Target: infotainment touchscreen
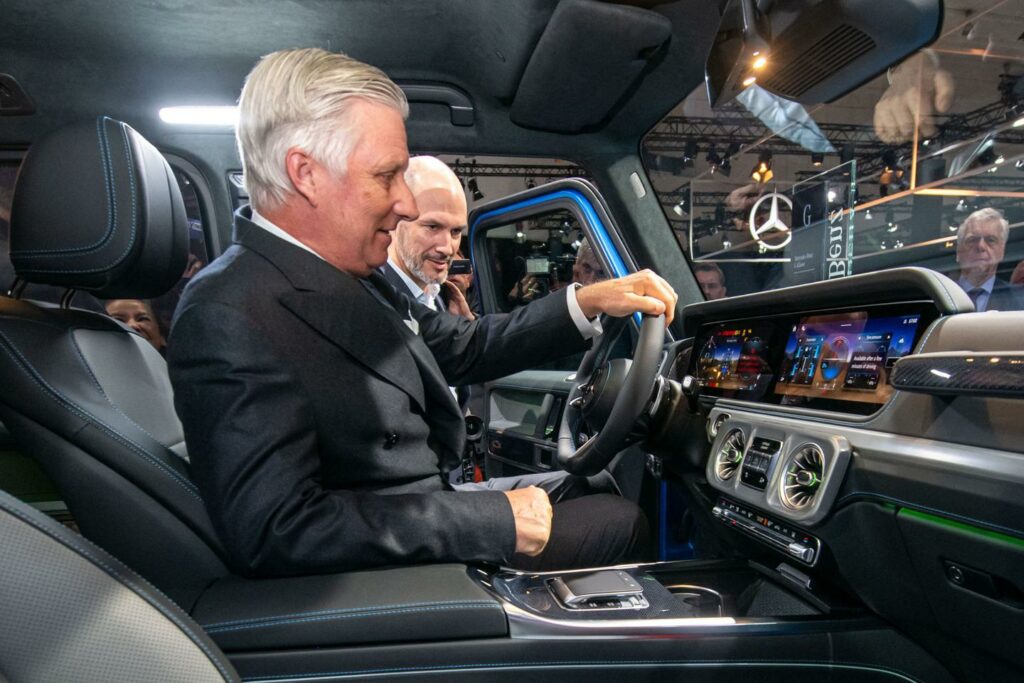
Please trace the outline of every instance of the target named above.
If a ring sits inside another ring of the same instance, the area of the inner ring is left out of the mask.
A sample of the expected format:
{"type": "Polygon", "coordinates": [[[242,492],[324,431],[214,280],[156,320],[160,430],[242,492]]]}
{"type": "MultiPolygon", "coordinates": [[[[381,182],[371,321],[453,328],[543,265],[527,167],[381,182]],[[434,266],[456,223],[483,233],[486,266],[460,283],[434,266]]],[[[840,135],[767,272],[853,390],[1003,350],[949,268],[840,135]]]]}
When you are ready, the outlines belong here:
{"type": "Polygon", "coordinates": [[[835,314],[804,317],[792,326],[775,390],[785,404],[804,403],[809,397],[879,404],[884,403],[893,391],[889,383],[889,373],[896,360],[912,351],[921,319],[918,314],[872,318],[865,310],[835,314]]]}
{"type": "Polygon", "coordinates": [[[771,328],[763,325],[720,325],[711,331],[698,353],[696,365],[697,374],[703,388],[713,390],[716,395],[732,395],[756,400],[765,392],[773,377],[769,356],[768,342],[771,332],[771,328]]]}

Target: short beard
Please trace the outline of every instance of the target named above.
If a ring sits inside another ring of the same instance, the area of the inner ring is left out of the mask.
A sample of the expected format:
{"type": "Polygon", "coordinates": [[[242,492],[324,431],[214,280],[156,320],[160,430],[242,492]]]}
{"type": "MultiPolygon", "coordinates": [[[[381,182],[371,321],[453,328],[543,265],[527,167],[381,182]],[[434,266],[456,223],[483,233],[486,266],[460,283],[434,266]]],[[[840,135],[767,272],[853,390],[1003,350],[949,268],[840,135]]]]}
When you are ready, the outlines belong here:
{"type": "Polygon", "coordinates": [[[447,272],[439,278],[431,278],[423,270],[422,264],[425,259],[421,260],[415,255],[410,256],[404,252],[399,244],[399,255],[404,265],[413,276],[425,285],[435,284],[440,286],[447,280],[447,272]]]}

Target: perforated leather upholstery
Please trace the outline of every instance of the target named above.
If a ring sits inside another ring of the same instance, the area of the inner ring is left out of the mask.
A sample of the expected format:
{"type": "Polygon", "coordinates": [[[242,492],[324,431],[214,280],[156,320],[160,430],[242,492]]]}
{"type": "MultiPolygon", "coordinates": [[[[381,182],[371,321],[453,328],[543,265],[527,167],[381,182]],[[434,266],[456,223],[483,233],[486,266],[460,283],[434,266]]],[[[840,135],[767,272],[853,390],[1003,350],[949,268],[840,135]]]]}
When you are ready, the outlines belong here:
{"type": "Polygon", "coordinates": [[[239,681],[230,663],[206,635],[182,610],[109,554],[30,507],[0,492],[0,614],[0,680],[23,681],[101,681],[117,683],[239,681]]]}

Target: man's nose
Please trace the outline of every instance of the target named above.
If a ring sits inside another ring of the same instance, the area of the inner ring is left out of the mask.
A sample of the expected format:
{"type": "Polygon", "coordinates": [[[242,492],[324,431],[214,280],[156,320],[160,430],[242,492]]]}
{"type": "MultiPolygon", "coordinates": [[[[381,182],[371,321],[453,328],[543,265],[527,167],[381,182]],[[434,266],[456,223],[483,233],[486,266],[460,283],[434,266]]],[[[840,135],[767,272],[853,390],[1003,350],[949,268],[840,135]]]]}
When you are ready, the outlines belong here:
{"type": "Polygon", "coordinates": [[[454,252],[451,241],[446,232],[438,231],[440,234],[435,240],[435,246],[438,252],[449,256],[453,255],[454,252]]]}
{"type": "Polygon", "coordinates": [[[413,221],[419,216],[419,211],[414,196],[402,176],[400,176],[394,186],[394,190],[395,194],[393,206],[393,210],[400,220],[413,221]]]}

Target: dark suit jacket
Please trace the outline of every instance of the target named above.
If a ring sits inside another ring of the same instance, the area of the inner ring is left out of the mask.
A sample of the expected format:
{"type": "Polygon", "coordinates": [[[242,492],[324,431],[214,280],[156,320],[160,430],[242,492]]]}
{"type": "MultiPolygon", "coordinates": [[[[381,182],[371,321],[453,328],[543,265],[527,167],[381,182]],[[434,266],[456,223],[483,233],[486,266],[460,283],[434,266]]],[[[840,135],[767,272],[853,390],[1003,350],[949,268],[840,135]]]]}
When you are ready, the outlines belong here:
{"type": "Polygon", "coordinates": [[[986,307],[986,311],[991,310],[1009,311],[1012,310],[1024,310],[1024,287],[1017,285],[1011,285],[1008,281],[997,278],[994,285],[986,307]]]}
{"type": "Polygon", "coordinates": [[[195,479],[236,572],[262,574],[291,574],[432,561],[507,561],[514,551],[514,520],[502,492],[451,492],[444,473],[457,465],[464,443],[464,423],[447,385],[486,381],[585,346],[561,298],[549,298],[509,315],[489,316],[474,322],[433,312],[394,291],[375,273],[376,289],[256,226],[240,213],[237,223],[237,243],[195,277],[185,291],[173,324],[168,357],[177,411],[182,421],[195,479]],[[412,312],[421,334],[414,335],[396,310],[412,312]]]}

